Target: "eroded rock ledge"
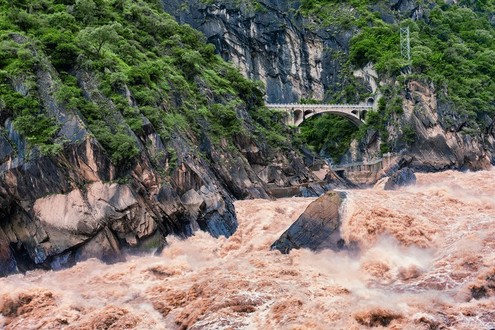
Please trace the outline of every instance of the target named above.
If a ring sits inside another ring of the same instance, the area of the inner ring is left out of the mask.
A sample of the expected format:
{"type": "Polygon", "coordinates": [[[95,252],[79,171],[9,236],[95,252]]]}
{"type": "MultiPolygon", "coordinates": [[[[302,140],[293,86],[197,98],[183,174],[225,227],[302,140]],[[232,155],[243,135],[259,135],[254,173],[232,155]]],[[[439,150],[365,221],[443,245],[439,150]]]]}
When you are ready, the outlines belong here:
{"type": "MultiPolygon", "coordinates": [[[[197,230],[205,230],[215,237],[232,235],[238,227],[233,202],[234,198],[266,198],[265,183],[247,161],[240,154],[235,158],[210,146],[207,152],[225,160],[220,164],[210,163],[203,158],[194,156],[180,137],[175,140],[179,166],[167,176],[160,176],[144,150],[139,162],[131,169],[116,168],[109,160],[96,139],[89,136],[82,141],[69,144],[60,155],[49,157],[31,153],[32,158],[28,159],[13,151],[22,147],[21,137],[0,168],[0,276],[36,268],[58,269],[72,265],[76,262],[94,257],[110,262],[120,260],[124,251],[156,251],[166,245],[166,237],[171,234],[186,237],[192,235],[197,230]]],[[[308,172],[289,171],[290,163],[282,159],[275,169],[284,182],[299,182],[311,179],[308,172]],[[284,171],[293,175],[287,176],[284,171]]],[[[11,138],[4,143],[16,143],[11,138]]],[[[272,165],[264,164],[263,169],[272,165]]],[[[2,145],[2,150],[9,149],[2,145]]]]}

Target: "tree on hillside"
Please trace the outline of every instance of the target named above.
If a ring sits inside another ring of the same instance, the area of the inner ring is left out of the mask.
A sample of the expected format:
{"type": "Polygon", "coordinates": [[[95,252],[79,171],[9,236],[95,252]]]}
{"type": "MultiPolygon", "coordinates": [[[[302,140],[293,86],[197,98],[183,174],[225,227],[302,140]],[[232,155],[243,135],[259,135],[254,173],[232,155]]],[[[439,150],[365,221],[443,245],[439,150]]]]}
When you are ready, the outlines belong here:
{"type": "Polygon", "coordinates": [[[95,27],[91,26],[83,29],[79,32],[77,36],[79,43],[80,47],[90,53],[96,56],[101,56],[101,52],[105,44],[111,43],[115,43],[119,39],[119,35],[117,31],[122,28],[121,23],[112,23],[112,24],[95,27]]]}

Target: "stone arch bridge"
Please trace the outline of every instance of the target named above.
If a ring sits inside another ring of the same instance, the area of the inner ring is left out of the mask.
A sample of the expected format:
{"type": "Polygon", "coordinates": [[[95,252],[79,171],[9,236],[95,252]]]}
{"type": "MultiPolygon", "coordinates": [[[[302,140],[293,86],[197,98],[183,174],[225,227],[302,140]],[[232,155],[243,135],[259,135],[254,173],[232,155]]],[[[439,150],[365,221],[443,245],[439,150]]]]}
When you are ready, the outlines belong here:
{"type": "Polygon", "coordinates": [[[373,109],[373,102],[372,100],[365,104],[267,104],[267,107],[274,110],[284,111],[289,114],[287,124],[293,126],[297,127],[307,119],[313,116],[324,113],[331,113],[348,119],[358,127],[365,122],[366,113],[373,109]]]}

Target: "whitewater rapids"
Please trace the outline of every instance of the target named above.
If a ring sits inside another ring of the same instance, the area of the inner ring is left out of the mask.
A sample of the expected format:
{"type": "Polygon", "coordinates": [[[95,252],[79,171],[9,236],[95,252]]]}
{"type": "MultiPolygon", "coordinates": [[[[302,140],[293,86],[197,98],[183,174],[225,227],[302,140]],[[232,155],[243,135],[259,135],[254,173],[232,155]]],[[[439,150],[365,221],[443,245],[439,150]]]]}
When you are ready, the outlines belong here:
{"type": "Polygon", "coordinates": [[[358,329],[378,326],[400,329],[495,329],[495,170],[473,173],[447,172],[432,174],[418,174],[418,185],[397,191],[384,191],[379,183],[374,189],[349,191],[344,210],[341,234],[347,242],[355,242],[359,247],[359,251],[345,252],[294,250],[288,255],[269,250],[270,246],[295,220],[314,199],[302,198],[239,201],[235,203],[240,229],[230,238],[215,239],[201,231],[188,240],[168,239],[169,245],[160,256],[129,257],[128,261],[107,266],[96,260],[88,260],[66,270],[55,272],[36,271],[0,279],[0,328],[11,329],[327,329],[358,329]]]}

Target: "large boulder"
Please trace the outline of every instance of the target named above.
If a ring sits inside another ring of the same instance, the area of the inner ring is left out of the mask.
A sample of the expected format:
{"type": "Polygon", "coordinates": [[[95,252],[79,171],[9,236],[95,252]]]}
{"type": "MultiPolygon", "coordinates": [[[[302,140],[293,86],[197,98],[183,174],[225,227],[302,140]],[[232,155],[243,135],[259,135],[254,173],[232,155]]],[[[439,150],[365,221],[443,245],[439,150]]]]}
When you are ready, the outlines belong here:
{"type": "Polygon", "coordinates": [[[405,186],[412,185],[416,184],[416,178],[415,174],[413,170],[409,168],[404,168],[400,170],[399,170],[390,176],[386,183],[385,182],[384,190],[395,190],[405,186]]]}
{"type": "Polygon", "coordinates": [[[314,250],[329,248],[336,250],[340,249],[344,243],[341,237],[338,229],[341,223],[339,211],[340,207],[346,196],[345,193],[332,191],[325,194],[310,204],[294,223],[285,231],[277,241],[272,244],[271,249],[276,249],[285,254],[289,253],[292,249],[307,248],[314,250]]]}

